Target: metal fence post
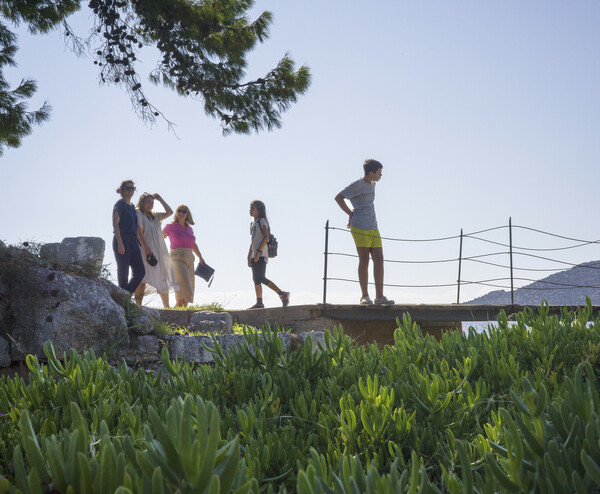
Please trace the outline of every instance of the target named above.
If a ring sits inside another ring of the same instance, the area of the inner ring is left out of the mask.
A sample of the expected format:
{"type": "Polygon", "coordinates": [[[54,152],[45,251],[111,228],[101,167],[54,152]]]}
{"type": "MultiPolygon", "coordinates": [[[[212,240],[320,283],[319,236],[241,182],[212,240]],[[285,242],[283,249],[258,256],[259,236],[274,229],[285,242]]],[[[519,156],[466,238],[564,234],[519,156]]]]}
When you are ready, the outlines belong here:
{"type": "Polygon", "coordinates": [[[509,217],[509,237],[510,269],[511,291],[511,305],[514,305],[514,288],[513,265],[513,254],[512,231],[512,219],[513,218],[509,217]]]}
{"type": "Polygon", "coordinates": [[[455,303],[459,304],[460,302],[460,297],[461,275],[462,254],[463,240],[463,229],[461,229],[460,236],[459,258],[458,261],[459,261],[458,268],[457,292],[457,302],[455,303]]]}
{"type": "Polygon", "coordinates": [[[328,264],[328,241],[329,223],[328,219],[325,226],[325,241],[324,262],[324,266],[323,289],[323,304],[326,305],[327,286],[328,264]]]}

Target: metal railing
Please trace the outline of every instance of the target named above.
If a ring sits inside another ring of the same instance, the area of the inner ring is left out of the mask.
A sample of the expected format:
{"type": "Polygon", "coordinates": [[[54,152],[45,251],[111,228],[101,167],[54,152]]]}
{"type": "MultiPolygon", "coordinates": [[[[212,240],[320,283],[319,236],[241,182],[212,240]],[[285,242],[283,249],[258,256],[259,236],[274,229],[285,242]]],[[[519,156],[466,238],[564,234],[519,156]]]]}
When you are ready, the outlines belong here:
{"type": "MultiPolygon", "coordinates": [[[[585,240],[552,233],[530,227],[511,224],[513,218],[509,218],[508,224],[464,234],[462,228],[459,235],[442,237],[416,239],[380,237],[387,242],[430,243],[457,240],[458,244],[458,257],[435,259],[385,259],[383,263],[402,264],[424,264],[457,263],[458,275],[456,282],[427,284],[398,284],[390,283],[382,285],[388,287],[415,288],[444,288],[456,286],[457,291],[456,304],[460,303],[461,286],[474,285],[506,289],[510,289],[511,304],[514,304],[515,283],[525,282],[542,284],[548,286],[521,286],[520,289],[529,290],[556,290],[582,288],[600,288],[600,284],[586,285],[563,283],[515,276],[515,271],[544,272],[558,272],[570,267],[578,266],[587,269],[600,269],[600,262],[596,265],[584,265],[533,253],[534,252],[559,252],[592,245],[600,245],[600,240],[585,240]],[[521,246],[513,244],[513,232],[517,229],[568,241],[574,244],[558,247],[541,247],[521,246]],[[508,270],[508,275],[488,279],[466,280],[462,278],[464,262],[494,267],[508,270]],[[466,240],[480,242],[485,245],[497,246],[507,250],[492,251],[470,256],[463,256],[463,248],[466,240]],[[514,261],[517,257],[524,259],[535,259],[539,261],[551,262],[562,267],[554,268],[516,267],[514,261]],[[482,237],[483,234],[508,229],[508,243],[501,242],[482,237]],[[508,256],[508,265],[488,260],[498,256],[508,256]],[[508,286],[501,282],[511,282],[508,286]]],[[[333,256],[341,257],[358,258],[358,254],[352,253],[330,251],[329,231],[338,231],[350,234],[350,229],[330,226],[328,219],[325,225],[324,277],[323,278],[323,304],[327,304],[327,281],[333,281],[359,283],[356,279],[329,276],[329,258],[333,256]]]]}

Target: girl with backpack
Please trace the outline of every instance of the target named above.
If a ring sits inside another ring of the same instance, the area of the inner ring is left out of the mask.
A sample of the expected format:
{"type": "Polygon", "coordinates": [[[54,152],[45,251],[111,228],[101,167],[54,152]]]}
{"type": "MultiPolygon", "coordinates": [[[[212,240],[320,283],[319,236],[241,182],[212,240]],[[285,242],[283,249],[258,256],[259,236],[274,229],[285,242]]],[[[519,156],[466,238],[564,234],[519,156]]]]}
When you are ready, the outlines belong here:
{"type": "Polygon", "coordinates": [[[262,283],[277,293],[284,307],[288,306],[289,302],[290,293],[282,290],[265,276],[268,257],[267,245],[269,237],[269,224],[266,215],[266,209],[265,205],[262,201],[256,200],[250,204],[250,214],[254,220],[250,226],[251,242],[248,254],[248,265],[252,270],[252,274],[255,287],[256,299],[256,304],[249,309],[257,309],[264,308],[262,293],[262,283]]]}

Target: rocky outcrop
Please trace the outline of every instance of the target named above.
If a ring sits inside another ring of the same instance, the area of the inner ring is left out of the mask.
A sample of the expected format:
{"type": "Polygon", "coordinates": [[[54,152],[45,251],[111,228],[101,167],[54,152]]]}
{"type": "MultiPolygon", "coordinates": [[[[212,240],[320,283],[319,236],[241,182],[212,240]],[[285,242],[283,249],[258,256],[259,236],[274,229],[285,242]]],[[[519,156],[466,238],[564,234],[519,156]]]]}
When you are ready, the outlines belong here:
{"type": "Polygon", "coordinates": [[[63,272],[34,267],[30,267],[22,274],[38,289],[28,297],[10,297],[10,325],[4,325],[10,327],[12,360],[23,360],[27,354],[32,354],[44,359],[43,344],[47,341],[52,341],[58,356],[74,347],[80,353],[90,348],[100,354],[112,350],[117,356],[130,345],[124,308],[115,303],[109,292],[102,284],[84,277],[71,275],[63,272]]]}
{"type": "MultiPolygon", "coordinates": [[[[254,353],[256,348],[249,340],[262,349],[264,334],[250,335],[232,334],[232,317],[228,312],[200,311],[192,314],[187,331],[209,333],[213,336],[160,335],[161,313],[156,309],[135,306],[131,302],[131,294],[107,280],[90,275],[89,270],[82,274],[77,270],[91,262],[98,268],[102,263],[99,252],[105,247],[91,238],[80,237],[42,246],[40,257],[26,248],[5,247],[0,244],[0,367],[7,367],[15,362],[24,361],[29,353],[45,361],[44,344],[50,342],[59,356],[73,349],[81,353],[91,348],[97,355],[105,355],[113,362],[122,358],[130,365],[161,366],[161,348],[166,345],[172,358],[183,359],[195,363],[214,363],[215,340],[224,354],[247,346],[254,353]]],[[[303,348],[305,336],[279,332],[277,336],[284,351],[303,348]]],[[[323,333],[310,333],[314,349],[324,344],[323,333]]]]}
{"type": "Polygon", "coordinates": [[[58,263],[60,267],[69,267],[76,272],[92,277],[96,277],[100,274],[104,257],[105,243],[103,239],[98,237],[66,237],[59,243],[48,243],[41,246],[40,251],[40,257],[49,261],[58,263]]]}
{"type": "MultiPolygon", "coordinates": [[[[567,270],[552,274],[544,278],[514,290],[513,296],[515,305],[539,305],[545,301],[550,305],[585,305],[587,296],[594,306],[600,304],[600,261],[591,261],[574,266],[567,270]]],[[[495,290],[464,303],[469,304],[511,304],[511,291],[495,290]]]]}

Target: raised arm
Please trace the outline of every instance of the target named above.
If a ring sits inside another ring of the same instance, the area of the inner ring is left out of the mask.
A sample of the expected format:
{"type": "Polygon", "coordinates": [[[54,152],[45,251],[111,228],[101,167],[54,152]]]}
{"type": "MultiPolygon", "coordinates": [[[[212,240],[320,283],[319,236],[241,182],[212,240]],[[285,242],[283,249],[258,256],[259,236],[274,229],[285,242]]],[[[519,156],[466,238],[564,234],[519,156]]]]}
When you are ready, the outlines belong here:
{"type": "Polygon", "coordinates": [[[166,218],[172,215],[173,214],[173,210],[171,208],[158,193],[154,193],[156,194],[153,194],[153,197],[160,202],[163,207],[165,211],[162,216],[161,220],[166,218]]]}

